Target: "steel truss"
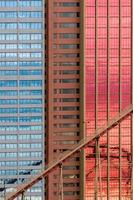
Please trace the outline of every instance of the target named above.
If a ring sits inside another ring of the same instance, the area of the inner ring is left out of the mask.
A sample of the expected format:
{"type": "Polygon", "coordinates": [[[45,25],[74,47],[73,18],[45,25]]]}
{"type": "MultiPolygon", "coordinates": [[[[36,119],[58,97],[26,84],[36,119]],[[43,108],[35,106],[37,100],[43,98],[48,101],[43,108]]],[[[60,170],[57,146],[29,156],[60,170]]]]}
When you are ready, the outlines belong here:
{"type": "MultiPolygon", "coordinates": [[[[94,134],[89,137],[85,137],[84,139],[80,140],[80,142],[73,146],[71,151],[67,151],[60,156],[46,167],[41,173],[33,177],[32,176],[30,181],[28,182],[19,186],[18,186],[16,191],[7,195],[5,199],[6,200],[12,200],[16,198],[21,195],[23,196],[26,191],[34,185],[43,179],[55,169],[55,168],[60,167],[60,173],[62,177],[62,163],[63,163],[74,154],[79,151],[83,149],[93,142],[99,140],[99,138],[105,134],[109,134],[109,130],[116,126],[122,121],[133,113],[133,105],[132,105],[120,113],[119,114],[119,115],[112,120],[108,122],[107,126],[104,128],[98,129],[94,134]]],[[[63,191],[63,186],[60,185],[60,199],[63,199],[62,195],[63,191]]],[[[60,182],[63,183],[63,181],[60,182]]],[[[100,153],[99,156],[100,158],[100,153]]]]}

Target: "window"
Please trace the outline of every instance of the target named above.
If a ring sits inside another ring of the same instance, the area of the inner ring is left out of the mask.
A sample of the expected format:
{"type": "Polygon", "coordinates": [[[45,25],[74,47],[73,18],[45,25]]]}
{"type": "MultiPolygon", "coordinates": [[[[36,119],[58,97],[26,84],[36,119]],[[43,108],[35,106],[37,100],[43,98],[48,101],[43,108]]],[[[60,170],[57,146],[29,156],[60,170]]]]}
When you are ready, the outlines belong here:
{"type": "Polygon", "coordinates": [[[74,87],[74,89],[72,88],[70,89],[61,89],[61,93],[64,94],[74,94],[79,93],[79,89],[75,89],[74,87]]]}
{"type": "Polygon", "coordinates": [[[80,13],[79,15],[79,12],[63,12],[58,14],[60,15],[58,16],[63,17],[79,17],[80,13]]]}
{"type": "Polygon", "coordinates": [[[29,139],[34,140],[41,140],[42,139],[42,135],[37,134],[33,135],[25,134],[27,135],[23,134],[22,135],[20,134],[19,133],[18,139],[21,140],[31,140],[29,139]]]}
{"type": "Polygon", "coordinates": [[[18,109],[16,108],[0,108],[0,112],[1,114],[10,113],[17,113],[18,111],[18,109]]]}
{"type": "Polygon", "coordinates": [[[59,47],[61,49],[77,49],[81,46],[78,44],[60,44],[59,47]]]}
{"type": "Polygon", "coordinates": [[[0,83],[0,87],[14,87],[18,86],[18,81],[14,80],[1,80],[0,83]]]}
{"type": "Polygon", "coordinates": [[[22,108],[18,109],[20,110],[20,113],[41,113],[42,112],[42,108],[36,107],[24,107],[26,108],[22,108]]]}
{"type": "Polygon", "coordinates": [[[72,106],[67,107],[65,106],[61,108],[63,109],[61,110],[66,111],[79,110],[79,107],[75,106],[76,107],[72,106]]]}
{"type": "Polygon", "coordinates": [[[30,148],[30,144],[19,144],[18,147],[21,148],[30,148]]]}
{"type": "Polygon", "coordinates": [[[64,174],[63,177],[65,179],[69,179],[67,178],[72,179],[79,178],[79,174],[64,174]]]}
{"type": "Polygon", "coordinates": [[[42,34],[31,34],[30,37],[31,40],[41,40],[42,38],[42,34]]]}
{"type": "Polygon", "coordinates": [[[79,136],[79,132],[72,132],[66,131],[68,132],[60,132],[54,133],[55,135],[60,136],[79,136]]]}
{"type": "Polygon", "coordinates": [[[27,149],[32,148],[34,148],[32,149],[37,148],[41,148],[42,144],[40,143],[26,144],[28,143],[25,144],[24,142],[23,144],[19,144],[19,148],[24,148],[22,149],[27,148],[25,149],[29,148],[27,149]]]}
{"type": "Polygon", "coordinates": [[[61,2],[60,1],[59,6],[68,7],[75,7],[80,5],[80,3],[76,2],[61,2]]]}
{"type": "Polygon", "coordinates": [[[37,30],[42,28],[42,23],[37,22],[39,23],[29,22],[20,22],[19,25],[19,29],[36,29],[37,30]]]}
{"type": "Polygon", "coordinates": [[[32,116],[30,117],[20,117],[19,120],[21,122],[42,122],[42,117],[40,116],[32,116]]]}
{"type": "Polygon", "coordinates": [[[19,0],[19,6],[26,7],[31,7],[29,6],[33,7],[31,6],[35,7],[38,6],[36,7],[40,6],[38,7],[42,6],[42,0],[19,0]]]}
{"type": "Polygon", "coordinates": [[[15,11],[10,11],[6,12],[0,12],[0,18],[17,18],[17,12],[15,11]]]}
{"type": "Polygon", "coordinates": [[[17,162],[15,161],[7,161],[6,163],[5,161],[5,166],[17,166],[17,162]]]}
{"type": "Polygon", "coordinates": [[[19,53],[19,57],[22,58],[41,58],[42,57],[42,53],[38,52],[33,52],[29,53],[30,52],[26,53],[19,53]]]}
{"type": "Polygon", "coordinates": [[[5,47],[7,49],[17,49],[17,44],[6,44],[5,47]]]}
{"type": "Polygon", "coordinates": [[[78,98],[62,98],[62,102],[80,102],[80,99],[78,98]]]}
{"type": "Polygon", "coordinates": [[[38,95],[36,96],[41,95],[42,95],[42,90],[20,90],[19,93],[20,96],[27,96],[38,95]]]}
{"type": "Polygon", "coordinates": [[[34,87],[38,86],[36,87],[42,86],[42,81],[40,80],[20,80],[19,83],[20,86],[23,87],[31,87],[36,86],[34,87]]]}
{"type": "Polygon", "coordinates": [[[37,148],[41,148],[42,146],[42,144],[40,143],[32,143],[31,146],[31,148],[34,148],[32,149],[37,148]]]}
{"type": "Polygon", "coordinates": [[[0,131],[17,131],[18,129],[18,127],[16,126],[0,126],[0,131]]]}
{"type": "Polygon", "coordinates": [[[17,140],[17,135],[13,135],[15,134],[11,135],[6,135],[6,140],[17,140]]]}
{"type": "Polygon", "coordinates": [[[11,153],[7,152],[9,153],[5,153],[5,157],[8,158],[16,158],[17,157],[17,153],[11,153]]]}
{"type": "Polygon", "coordinates": [[[78,38],[80,37],[80,34],[74,33],[61,33],[59,34],[60,38],[70,39],[73,38],[71,39],[78,38]]]}
{"type": "MultiPolygon", "coordinates": [[[[12,104],[17,104],[18,103],[18,100],[17,99],[0,99],[0,103],[1,105],[8,105],[8,104],[11,104],[12,105],[12,104]]],[[[6,95],[6,93],[7,91],[0,91],[0,92],[3,92],[4,95],[6,95]]],[[[7,93],[8,96],[8,93],[7,93]]],[[[18,94],[16,93],[16,94],[18,94]]],[[[17,92],[17,91],[16,91],[17,92]]]]}
{"type": "MultiPolygon", "coordinates": [[[[79,187],[79,183],[63,183],[63,186],[66,187],[79,187]]],[[[78,167],[80,166],[76,166],[74,167],[78,167]]],[[[64,165],[64,167],[65,167],[65,166],[64,165]]],[[[70,165],[70,167],[71,167],[71,166],[70,165]]]]}
{"type": "Polygon", "coordinates": [[[78,166],[63,166],[63,170],[79,170],[81,168],[78,166]]]}
{"type": "Polygon", "coordinates": [[[17,57],[17,53],[0,53],[0,58],[16,58],[17,57]]]}
{"type": "Polygon", "coordinates": [[[62,83],[79,83],[79,79],[62,79],[62,83]]]}
{"type": "Polygon", "coordinates": [[[14,76],[18,74],[17,70],[0,70],[0,75],[3,76],[14,76]]]}
{"type": "Polygon", "coordinates": [[[59,24],[60,28],[77,28],[81,25],[78,23],[72,23],[64,22],[66,23],[61,23],[59,24]]]}
{"type": "Polygon", "coordinates": [[[54,54],[54,56],[62,58],[79,58],[80,56],[80,54],[78,53],[63,53],[65,54],[59,53],[61,54],[54,54]]]}
{"type": "Polygon", "coordinates": [[[19,130],[22,131],[29,131],[27,130],[32,131],[38,131],[42,130],[42,126],[40,125],[37,126],[36,124],[36,126],[32,125],[21,125],[20,127],[19,125],[19,130]]]}
{"type": "Polygon", "coordinates": [[[0,29],[17,29],[17,23],[12,23],[6,22],[8,23],[4,22],[6,23],[0,23],[0,29]]]}
{"type": "Polygon", "coordinates": [[[79,119],[79,115],[63,115],[62,118],[65,119],[79,119]]]}
{"type": "Polygon", "coordinates": [[[18,122],[18,118],[16,117],[0,117],[0,122],[18,122]]]}
{"type": "Polygon", "coordinates": [[[18,63],[15,61],[0,61],[0,67],[17,67],[18,63]]]}
{"type": "Polygon", "coordinates": [[[17,34],[7,34],[5,35],[6,39],[7,40],[17,40],[17,34]]]}
{"type": "Polygon", "coordinates": [[[55,61],[54,66],[79,66],[81,64],[78,62],[58,62],[60,63],[56,62],[55,61]]]}
{"type": "Polygon", "coordinates": [[[0,90],[0,96],[14,96],[18,95],[18,91],[16,90],[0,90]]]}
{"type": "Polygon", "coordinates": [[[19,152],[19,157],[30,157],[30,152],[19,152]]]}
{"type": "Polygon", "coordinates": [[[13,149],[17,148],[17,144],[7,144],[6,143],[5,148],[9,149],[13,149]]]}
{"type": "Polygon", "coordinates": [[[24,76],[27,75],[42,75],[42,70],[21,70],[20,69],[19,74],[23,76],[24,74],[24,76]]]}
{"type": "Polygon", "coordinates": [[[76,196],[80,194],[79,191],[65,191],[62,193],[66,196],[76,196]]]}
{"type": "MultiPolygon", "coordinates": [[[[64,123],[64,124],[54,124],[54,127],[56,127],[56,128],[76,128],[76,127],[79,127],[79,124],[75,124],[74,123],[72,124],[72,123],[64,123]]],[[[61,143],[65,144],[66,140],[61,143]],[[63,142],[64,142],[64,143],[63,142]]],[[[71,142],[73,142],[73,141],[70,141],[70,143],[72,144],[71,142]]]]}
{"type": "Polygon", "coordinates": [[[3,1],[5,0],[0,0],[0,7],[16,7],[17,5],[17,0],[11,0],[9,1],[10,0],[3,1]]]}
{"type": "MultiPolygon", "coordinates": [[[[20,61],[19,64],[20,67],[38,67],[42,66],[42,62],[40,61],[20,61]]],[[[28,74],[24,74],[25,75],[30,75],[28,74]]],[[[21,72],[21,71],[20,69],[20,74],[21,72]]],[[[33,69],[32,71],[34,71],[33,69]]],[[[22,72],[23,74],[23,70],[22,72]]],[[[25,71],[26,71],[26,70],[25,69],[25,71]]],[[[22,75],[22,74],[21,74],[21,75],[22,75]]]]}
{"type": "Polygon", "coordinates": [[[42,152],[31,152],[31,157],[41,157],[42,156],[42,152]]]}
{"type": "Polygon", "coordinates": [[[22,11],[18,13],[18,17],[23,18],[41,18],[42,16],[42,12],[37,11],[37,12],[23,11],[22,11]]]}
{"type": "Polygon", "coordinates": [[[79,74],[79,70],[63,70],[63,74],[79,74]]]}
{"type": "Polygon", "coordinates": [[[18,139],[21,140],[29,140],[30,139],[30,135],[29,134],[23,135],[19,134],[18,139]]]}
{"type": "Polygon", "coordinates": [[[21,104],[42,104],[42,99],[20,99],[19,102],[21,104]]]}

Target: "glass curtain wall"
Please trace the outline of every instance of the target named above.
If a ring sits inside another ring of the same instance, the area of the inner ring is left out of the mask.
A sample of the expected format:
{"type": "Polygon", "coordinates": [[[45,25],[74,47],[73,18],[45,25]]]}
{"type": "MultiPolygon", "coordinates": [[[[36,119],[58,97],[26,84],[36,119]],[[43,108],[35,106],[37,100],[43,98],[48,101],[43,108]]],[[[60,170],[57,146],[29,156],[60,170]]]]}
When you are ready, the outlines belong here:
{"type": "MultiPolygon", "coordinates": [[[[86,69],[85,67],[86,75],[86,107],[87,135],[94,134],[94,131],[99,128],[107,125],[107,121],[111,119],[132,103],[132,47],[132,0],[86,0],[85,3],[86,10],[85,23],[86,45],[85,49],[86,69]]],[[[86,200],[102,199],[131,199],[131,150],[132,146],[131,143],[132,118],[129,117],[122,122],[106,134],[106,136],[102,137],[99,142],[99,154],[96,153],[96,145],[93,144],[88,147],[86,151],[86,200]],[[96,157],[100,155],[100,163],[96,163],[96,157]],[[98,169],[99,165],[101,169],[98,169]]]]}
{"type": "MultiPolygon", "coordinates": [[[[0,197],[4,196],[7,192],[12,191],[16,185],[27,181],[30,176],[40,172],[44,163],[44,84],[44,39],[43,41],[44,33],[44,0],[0,0],[0,197]]],[[[39,200],[44,199],[43,183],[38,184],[26,193],[26,199],[30,200],[39,200]]]]}

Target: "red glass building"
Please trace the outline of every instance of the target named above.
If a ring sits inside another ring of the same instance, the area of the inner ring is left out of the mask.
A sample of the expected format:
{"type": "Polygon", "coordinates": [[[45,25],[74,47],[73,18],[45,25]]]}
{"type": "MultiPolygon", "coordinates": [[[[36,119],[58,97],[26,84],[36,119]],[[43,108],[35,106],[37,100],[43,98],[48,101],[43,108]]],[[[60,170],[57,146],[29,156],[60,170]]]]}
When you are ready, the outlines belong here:
{"type": "MultiPolygon", "coordinates": [[[[133,8],[133,4],[132,0],[86,0],[85,3],[85,77],[86,82],[85,86],[86,90],[85,98],[86,102],[86,107],[87,135],[94,134],[95,130],[107,125],[107,121],[111,120],[116,115],[133,102],[133,75],[132,71],[133,61],[133,30],[133,21],[132,16],[133,8]]],[[[86,149],[86,200],[95,199],[132,199],[132,188],[131,180],[132,168],[132,118],[131,117],[121,122],[118,126],[107,133],[104,137],[100,138],[99,145],[99,154],[94,144],[86,149]],[[100,163],[96,163],[96,157],[100,156],[100,163]],[[100,165],[100,169],[96,166],[100,165]]]]}

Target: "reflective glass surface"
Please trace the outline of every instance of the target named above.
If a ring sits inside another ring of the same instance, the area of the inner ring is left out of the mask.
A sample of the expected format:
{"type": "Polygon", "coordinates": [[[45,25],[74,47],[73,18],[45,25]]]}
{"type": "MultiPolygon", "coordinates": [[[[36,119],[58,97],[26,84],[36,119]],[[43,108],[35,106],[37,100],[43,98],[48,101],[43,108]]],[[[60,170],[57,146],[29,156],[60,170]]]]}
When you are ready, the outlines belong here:
{"type": "MultiPolygon", "coordinates": [[[[44,0],[0,0],[0,78],[0,184],[6,183],[6,189],[1,190],[1,196],[9,191],[13,190],[13,188],[18,183],[22,183],[27,181],[28,175],[33,175],[39,172],[44,164],[44,158],[43,153],[44,149],[43,145],[44,141],[43,137],[44,131],[44,121],[43,117],[44,113],[44,101],[43,103],[44,95],[43,93],[44,89],[44,62],[43,54],[44,44],[43,40],[44,30],[44,19],[41,17],[44,16],[43,9],[44,0]]],[[[39,183],[34,191],[30,190],[26,198],[34,200],[38,199],[39,200],[43,199],[43,184],[39,183]]]]}
{"type": "MultiPolygon", "coordinates": [[[[131,22],[132,18],[131,10],[132,10],[132,0],[95,0],[86,0],[85,33],[86,37],[85,56],[86,98],[86,122],[87,135],[94,134],[96,129],[107,125],[107,122],[114,117],[125,108],[131,104],[132,98],[132,85],[133,83],[131,75],[132,71],[132,26],[131,22]]],[[[131,199],[131,195],[132,191],[131,186],[131,134],[132,128],[131,124],[132,122],[130,116],[103,136],[100,138],[99,147],[99,152],[96,156],[96,147],[94,143],[86,150],[86,200],[103,199],[108,199],[112,200],[116,199],[127,200],[131,199]],[[100,156],[99,162],[98,164],[95,157],[100,156]]]]}

